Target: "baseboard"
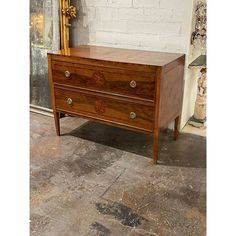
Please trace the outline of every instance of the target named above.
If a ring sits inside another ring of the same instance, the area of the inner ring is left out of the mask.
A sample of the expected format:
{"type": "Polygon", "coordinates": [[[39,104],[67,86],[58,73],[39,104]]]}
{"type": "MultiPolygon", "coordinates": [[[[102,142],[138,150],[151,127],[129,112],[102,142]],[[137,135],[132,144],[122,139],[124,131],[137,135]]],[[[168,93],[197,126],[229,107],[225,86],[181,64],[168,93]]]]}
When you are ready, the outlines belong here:
{"type": "Polygon", "coordinates": [[[53,117],[53,111],[54,110],[43,107],[38,106],[30,104],[30,112],[36,113],[39,114],[48,116],[53,117]]]}

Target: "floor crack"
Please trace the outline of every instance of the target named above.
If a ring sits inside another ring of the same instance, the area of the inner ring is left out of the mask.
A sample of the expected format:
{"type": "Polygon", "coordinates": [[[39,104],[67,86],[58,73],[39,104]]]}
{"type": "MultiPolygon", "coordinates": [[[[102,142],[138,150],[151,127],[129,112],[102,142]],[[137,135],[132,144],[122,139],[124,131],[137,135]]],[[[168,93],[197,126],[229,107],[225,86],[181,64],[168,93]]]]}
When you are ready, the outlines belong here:
{"type": "Polygon", "coordinates": [[[103,193],[100,197],[103,198],[103,197],[110,189],[115,182],[119,179],[122,174],[124,174],[124,173],[126,169],[127,168],[124,168],[119,175],[118,174],[114,180],[103,193]]]}

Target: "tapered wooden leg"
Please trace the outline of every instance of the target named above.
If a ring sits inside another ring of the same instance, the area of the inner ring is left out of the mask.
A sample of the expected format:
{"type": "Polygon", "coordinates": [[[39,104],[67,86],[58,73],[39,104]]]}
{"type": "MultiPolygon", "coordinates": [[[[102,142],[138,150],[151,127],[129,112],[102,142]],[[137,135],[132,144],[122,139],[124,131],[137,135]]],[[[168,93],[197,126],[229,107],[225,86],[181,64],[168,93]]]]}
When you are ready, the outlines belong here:
{"type": "Polygon", "coordinates": [[[179,133],[179,117],[180,119],[179,115],[175,120],[174,131],[174,138],[172,139],[177,140],[179,133]]]}
{"type": "Polygon", "coordinates": [[[153,137],[154,141],[153,139],[153,156],[154,164],[157,164],[158,158],[158,154],[159,138],[159,129],[155,131],[153,137]]]}
{"type": "Polygon", "coordinates": [[[57,136],[60,136],[60,119],[59,121],[60,117],[60,112],[54,112],[54,117],[55,125],[57,136]]]}

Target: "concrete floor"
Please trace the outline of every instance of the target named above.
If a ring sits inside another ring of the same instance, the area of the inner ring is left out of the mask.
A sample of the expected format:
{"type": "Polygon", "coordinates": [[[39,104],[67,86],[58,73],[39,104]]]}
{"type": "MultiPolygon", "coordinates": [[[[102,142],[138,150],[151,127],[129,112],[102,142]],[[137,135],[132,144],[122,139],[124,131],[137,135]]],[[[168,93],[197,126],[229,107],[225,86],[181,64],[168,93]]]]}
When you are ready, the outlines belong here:
{"type": "Polygon", "coordinates": [[[31,195],[30,200],[30,228],[32,236],[77,236],[98,235],[102,236],[111,235],[124,236],[148,235],[169,236],[202,236],[206,234],[206,182],[205,137],[185,133],[181,134],[178,141],[172,141],[172,133],[166,131],[161,134],[160,153],[160,160],[159,165],[153,165],[151,160],[152,152],[152,139],[151,135],[133,132],[77,118],[67,117],[61,119],[61,129],[63,136],[57,137],[55,133],[53,118],[31,113],[30,136],[31,143],[30,188],[31,195]]]}
{"type": "Polygon", "coordinates": [[[182,132],[185,133],[191,133],[197,135],[203,136],[206,137],[207,129],[207,127],[205,126],[198,128],[193,126],[189,124],[188,124],[183,128],[182,132]]]}

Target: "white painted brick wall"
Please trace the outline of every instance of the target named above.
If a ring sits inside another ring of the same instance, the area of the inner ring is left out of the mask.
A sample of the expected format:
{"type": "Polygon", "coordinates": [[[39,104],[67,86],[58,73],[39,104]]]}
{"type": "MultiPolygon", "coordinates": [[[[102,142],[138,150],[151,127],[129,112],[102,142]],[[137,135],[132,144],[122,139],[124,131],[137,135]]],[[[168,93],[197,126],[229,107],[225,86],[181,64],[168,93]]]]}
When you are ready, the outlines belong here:
{"type": "MultiPolygon", "coordinates": [[[[154,51],[177,52],[188,54],[190,42],[193,0],[84,0],[76,1],[74,0],[74,4],[77,4],[79,8],[79,20],[73,23],[72,32],[72,46],[76,47],[81,44],[99,45],[125,48],[140,49],[154,51]]],[[[190,116],[189,112],[185,112],[185,120],[190,116]]],[[[187,60],[186,65],[188,62],[188,55],[187,60]]]]}
{"type": "Polygon", "coordinates": [[[106,45],[118,47],[133,48],[158,51],[177,52],[181,52],[186,53],[188,48],[190,35],[189,30],[191,26],[190,17],[191,16],[192,0],[81,0],[79,4],[79,21],[73,24],[77,29],[77,35],[73,34],[72,42],[74,47],[84,43],[100,45],[106,45]],[[84,26],[84,30],[80,28],[84,26]]]}
{"type": "Polygon", "coordinates": [[[133,0],[107,0],[107,1],[111,7],[117,7],[115,8],[126,7],[132,7],[133,3],[133,0]]]}
{"type": "Polygon", "coordinates": [[[133,0],[133,7],[149,8],[155,8],[159,7],[159,0],[133,0]]]}

